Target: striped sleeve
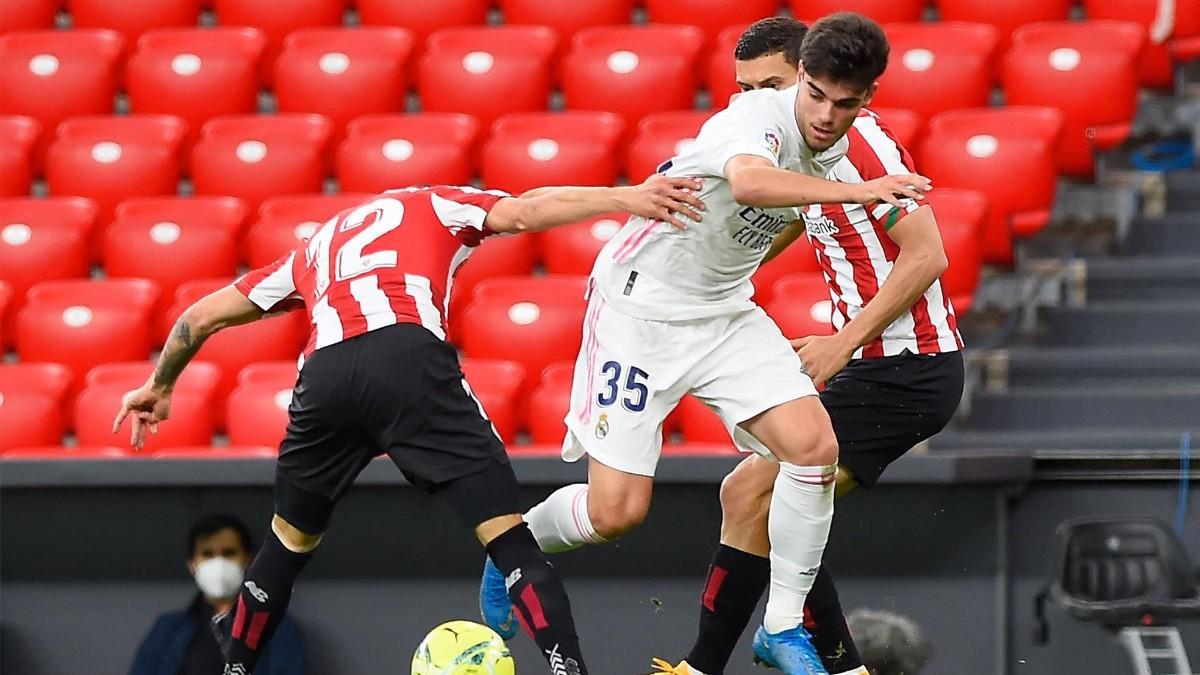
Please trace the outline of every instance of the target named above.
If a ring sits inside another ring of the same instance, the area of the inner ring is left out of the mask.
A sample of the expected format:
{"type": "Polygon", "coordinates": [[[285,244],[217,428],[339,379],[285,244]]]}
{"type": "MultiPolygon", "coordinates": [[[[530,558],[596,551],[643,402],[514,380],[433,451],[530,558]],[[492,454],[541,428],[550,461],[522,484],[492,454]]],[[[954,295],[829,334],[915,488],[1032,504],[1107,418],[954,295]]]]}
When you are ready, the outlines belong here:
{"type": "MultiPolygon", "coordinates": [[[[886,123],[873,113],[865,112],[856,119],[849,135],[848,157],[858,171],[864,182],[891,175],[915,173],[914,163],[910,154],[888,130],[886,123]]],[[[903,203],[903,214],[887,203],[876,204],[870,211],[871,218],[889,228],[903,216],[919,208],[919,203],[906,198],[903,203]]]]}
{"type": "Polygon", "coordinates": [[[486,227],[485,222],[487,214],[500,199],[511,196],[507,193],[497,190],[489,190],[485,191],[467,187],[439,187],[429,192],[433,210],[442,225],[465,246],[471,247],[478,246],[482,239],[495,233],[486,227]]]}
{"type": "Polygon", "coordinates": [[[235,288],[265,312],[295,309],[298,301],[302,306],[302,299],[296,289],[293,274],[293,264],[295,255],[293,251],[269,264],[249,272],[235,282],[235,288]]]}

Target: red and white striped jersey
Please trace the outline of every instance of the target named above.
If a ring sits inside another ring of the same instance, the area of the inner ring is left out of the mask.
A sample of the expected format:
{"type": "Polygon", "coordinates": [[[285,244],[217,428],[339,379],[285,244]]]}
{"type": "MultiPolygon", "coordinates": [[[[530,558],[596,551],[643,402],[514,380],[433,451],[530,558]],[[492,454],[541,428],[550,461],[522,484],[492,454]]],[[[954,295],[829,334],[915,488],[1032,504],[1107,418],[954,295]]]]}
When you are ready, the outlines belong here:
{"type": "MultiPolygon", "coordinates": [[[[869,208],[859,204],[835,204],[813,205],[802,211],[808,238],[815,248],[833,303],[832,319],[835,329],[840,330],[873,299],[890,274],[900,247],[887,234],[889,216],[895,207],[882,203],[869,208]]],[[[935,281],[909,312],[902,315],[875,340],[856,351],[853,358],[873,358],[897,355],[907,350],[913,353],[928,354],[957,351],[963,347],[954,310],[939,281],[935,281]]],[[[849,147],[846,155],[829,174],[829,179],[852,183],[860,183],[893,174],[915,173],[912,158],[873,112],[863,110],[848,133],[849,147]]],[[[913,200],[905,200],[905,212],[910,213],[919,207],[913,200]]]]}
{"type": "Polygon", "coordinates": [[[302,299],[313,327],[303,355],[361,334],[398,323],[416,323],[445,340],[445,319],[455,272],[490,232],[483,223],[489,210],[507,193],[463,187],[434,186],[388,191],[360,205],[343,211],[323,224],[296,249],[271,264],[244,275],[234,286],[263,311],[279,311],[302,299]]]}

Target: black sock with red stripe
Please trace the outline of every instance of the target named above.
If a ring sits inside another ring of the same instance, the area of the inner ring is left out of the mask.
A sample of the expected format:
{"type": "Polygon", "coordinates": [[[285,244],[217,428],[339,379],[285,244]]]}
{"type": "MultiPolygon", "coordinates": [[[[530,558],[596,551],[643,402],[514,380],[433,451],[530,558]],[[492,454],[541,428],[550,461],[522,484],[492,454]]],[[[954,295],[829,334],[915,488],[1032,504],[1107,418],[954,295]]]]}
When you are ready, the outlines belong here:
{"type": "Polygon", "coordinates": [[[696,642],[687,657],[688,664],[708,675],[720,675],[727,665],[733,652],[770,580],[770,562],[768,558],[747,553],[722,544],[717,550],[710,565],[702,597],[699,630],[696,642]]]}
{"type": "Polygon", "coordinates": [[[522,627],[539,647],[555,675],[587,675],[567,593],[557,574],[547,561],[527,525],[523,523],[498,536],[487,547],[487,552],[500,571],[505,575],[507,589],[522,627]]]}
{"type": "Polygon", "coordinates": [[[233,612],[231,640],[225,658],[232,667],[225,672],[251,672],[282,619],[289,603],[295,581],[312,556],[312,552],[300,554],[287,549],[272,531],[268,531],[261,547],[247,571],[233,612]],[[236,664],[242,665],[243,671],[236,670],[236,664]]]}
{"type": "Polygon", "coordinates": [[[813,643],[826,669],[831,673],[841,673],[863,666],[861,658],[853,641],[840,603],[840,599],[831,575],[823,564],[814,580],[814,584],[807,597],[804,609],[805,618],[804,625],[811,635],[813,643]]]}

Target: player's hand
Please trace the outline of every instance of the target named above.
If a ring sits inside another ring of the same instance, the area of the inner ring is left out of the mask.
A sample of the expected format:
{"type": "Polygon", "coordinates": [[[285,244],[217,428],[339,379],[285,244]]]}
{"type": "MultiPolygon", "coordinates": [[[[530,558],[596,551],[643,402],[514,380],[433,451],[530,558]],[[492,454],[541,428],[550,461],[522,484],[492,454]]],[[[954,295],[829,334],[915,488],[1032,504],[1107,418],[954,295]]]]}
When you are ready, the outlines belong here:
{"type": "Polygon", "coordinates": [[[679,215],[694,221],[700,221],[706,206],[694,193],[699,191],[702,186],[701,182],[695,179],[654,174],[638,185],[621,188],[620,199],[623,209],[635,215],[653,220],[666,222],[681,230],[687,229],[687,225],[675,216],[679,215]]]}
{"type": "Polygon", "coordinates": [[[791,345],[797,352],[807,373],[815,385],[820,386],[842,370],[852,357],[855,348],[848,344],[838,334],[828,336],[808,336],[790,341],[791,345]]]}
{"type": "Polygon", "coordinates": [[[882,201],[902,209],[901,200],[905,198],[921,200],[932,187],[931,179],[917,174],[898,174],[886,176],[859,184],[853,202],[864,204],[869,204],[882,201]]]}
{"type": "Polygon", "coordinates": [[[140,388],[126,393],[122,400],[122,406],[113,423],[112,433],[116,434],[126,417],[131,418],[131,445],[138,450],[144,448],[146,433],[156,433],[158,423],[169,419],[171,399],[171,392],[157,389],[148,384],[140,388]]]}

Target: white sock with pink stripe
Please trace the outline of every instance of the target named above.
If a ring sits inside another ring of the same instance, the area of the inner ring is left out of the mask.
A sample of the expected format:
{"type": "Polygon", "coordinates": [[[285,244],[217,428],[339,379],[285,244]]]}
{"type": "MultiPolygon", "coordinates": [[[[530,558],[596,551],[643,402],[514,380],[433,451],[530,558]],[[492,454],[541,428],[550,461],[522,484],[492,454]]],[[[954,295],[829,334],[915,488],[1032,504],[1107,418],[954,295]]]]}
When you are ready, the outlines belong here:
{"type": "Polygon", "coordinates": [[[769,633],[778,633],[803,624],[805,601],[815,579],[827,541],[833,515],[835,466],[802,466],[781,462],[771,501],[768,526],[771,545],[771,583],[763,625],[769,633]]]}
{"type": "Polygon", "coordinates": [[[585,544],[598,544],[607,541],[596,533],[588,513],[588,484],[572,484],[559,489],[527,512],[524,518],[543,552],[555,553],[573,550],[585,544]]]}

